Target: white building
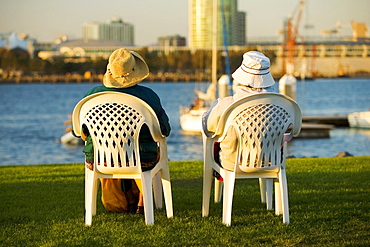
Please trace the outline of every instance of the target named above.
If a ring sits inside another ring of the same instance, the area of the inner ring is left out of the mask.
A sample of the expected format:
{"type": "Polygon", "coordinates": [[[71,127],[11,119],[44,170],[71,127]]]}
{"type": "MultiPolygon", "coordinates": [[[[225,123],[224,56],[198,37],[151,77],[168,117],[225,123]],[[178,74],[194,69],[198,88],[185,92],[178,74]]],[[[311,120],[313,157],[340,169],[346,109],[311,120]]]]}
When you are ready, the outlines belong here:
{"type": "Polygon", "coordinates": [[[121,42],[127,45],[134,45],[134,26],[129,23],[123,22],[121,18],[114,18],[104,23],[92,22],[84,23],[82,30],[83,30],[83,38],[89,40],[89,39],[94,40],[105,40],[116,41],[121,42]]]}

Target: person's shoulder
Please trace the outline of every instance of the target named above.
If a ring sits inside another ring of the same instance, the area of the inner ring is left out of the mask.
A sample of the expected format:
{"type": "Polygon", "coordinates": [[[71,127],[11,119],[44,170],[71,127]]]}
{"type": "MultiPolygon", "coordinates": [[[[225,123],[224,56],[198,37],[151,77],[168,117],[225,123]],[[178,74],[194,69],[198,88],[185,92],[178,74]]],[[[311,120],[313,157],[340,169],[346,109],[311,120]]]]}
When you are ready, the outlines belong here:
{"type": "Polygon", "coordinates": [[[155,98],[159,98],[159,97],[155,91],[148,87],[140,85],[134,85],[136,86],[132,87],[134,90],[138,92],[142,95],[146,95],[148,97],[155,98]]]}
{"type": "Polygon", "coordinates": [[[218,98],[217,100],[219,103],[224,104],[229,104],[233,102],[234,101],[234,97],[232,96],[226,96],[228,97],[218,98]]]}
{"type": "Polygon", "coordinates": [[[96,93],[100,92],[107,91],[107,88],[105,86],[101,85],[102,86],[97,86],[89,90],[85,95],[86,96],[96,93]]]}
{"type": "Polygon", "coordinates": [[[151,92],[154,93],[155,93],[154,90],[153,90],[150,88],[149,87],[137,84],[138,85],[136,85],[131,88],[134,88],[138,90],[151,92]]]}

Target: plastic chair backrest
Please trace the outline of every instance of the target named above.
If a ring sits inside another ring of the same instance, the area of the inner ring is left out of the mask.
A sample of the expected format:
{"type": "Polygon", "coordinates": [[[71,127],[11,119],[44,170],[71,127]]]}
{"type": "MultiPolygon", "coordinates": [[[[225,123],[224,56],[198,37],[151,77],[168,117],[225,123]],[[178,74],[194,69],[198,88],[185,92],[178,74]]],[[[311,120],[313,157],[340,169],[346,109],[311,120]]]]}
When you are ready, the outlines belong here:
{"type": "Polygon", "coordinates": [[[301,126],[301,110],[294,100],[284,95],[272,93],[262,93],[243,98],[235,102],[226,109],[221,117],[216,132],[220,137],[220,141],[224,138],[229,128],[234,128],[238,138],[238,152],[236,169],[245,172],[256,172],[264,170],[277,170],[285,160],[285,155],[282,154],[282,147],[285,133],[290,132],[295,136],[299,133],[301,126]]]}
{"type": "Polygon", "coordinates": [[[162,137],[158,120],[155,113],[151,107],[142,100],[134,96],[117,92],[103,92],[91,95],[81,100],[75,107],[73,113],[73,127],[76,134],[81,136],[82,126],[86,126],[92,138],[94,147],[94,166],[99,172],[109,174],[135,173],[136,174],[141,172],[139,149],[139,134],[143,125],[146,124],[151,132],[154,141],[159,142],[162,137]]]}

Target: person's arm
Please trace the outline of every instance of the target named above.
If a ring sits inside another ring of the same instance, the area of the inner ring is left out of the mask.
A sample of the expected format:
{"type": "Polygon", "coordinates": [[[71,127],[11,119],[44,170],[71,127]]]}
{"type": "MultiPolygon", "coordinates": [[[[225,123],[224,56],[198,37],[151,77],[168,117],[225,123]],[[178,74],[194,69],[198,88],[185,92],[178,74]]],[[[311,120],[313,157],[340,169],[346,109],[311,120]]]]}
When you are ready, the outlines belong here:
{"type": "Polygon", "coordinates": [[[220,115],[218,113],[218,100],[216,100],[211,106],[209,110],[203,114],[202,119],[202,127],[204,132],[206,136],[209,136],[213,135],[216,130],[217,125],[219,120],[220,115]]]}
{"type": "Polygon", "coordinates": [[[157,117],[158,117],[161,130],[162,134],[165,136],[169,136],[171,129],[169,122],[169,118],[164,109],[161,106],[161,109],[157,117]]]}

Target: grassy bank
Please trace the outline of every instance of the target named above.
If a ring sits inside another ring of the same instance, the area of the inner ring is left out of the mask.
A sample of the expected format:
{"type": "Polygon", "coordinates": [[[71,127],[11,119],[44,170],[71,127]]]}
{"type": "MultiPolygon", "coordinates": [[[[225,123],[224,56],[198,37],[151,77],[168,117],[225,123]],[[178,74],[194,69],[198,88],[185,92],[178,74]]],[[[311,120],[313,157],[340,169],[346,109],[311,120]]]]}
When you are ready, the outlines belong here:
{"type": "Polygon", "coordinates": [[[82,164],[66,164],[23,166],[0,166],[0,246],[193,246],[197,245],[220,246],[370,246],[370,157],[347,157],[345,158],[323,158],[289,159],[287,170],[291,220],[290,225],[282,224],[282,216],[275,216],[273,211],[267,211],[260,200],[257,180],[238,180],[236,184],[231,228],[221,224],[221,204],[211,203],[210,218],[201,218],[202,176],[202,162],[196,161],[182,162],[178,161],[170,162],[171,176],[173,189],[174,219],[167,219],[164,210],[155,210],[155,225],[146,227],[142,216],[130,215],[106,212],[99,200],[97,214],[93,219],[93,227],[85,227],[84,222],[84,172],[82,164]]]}

